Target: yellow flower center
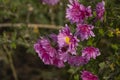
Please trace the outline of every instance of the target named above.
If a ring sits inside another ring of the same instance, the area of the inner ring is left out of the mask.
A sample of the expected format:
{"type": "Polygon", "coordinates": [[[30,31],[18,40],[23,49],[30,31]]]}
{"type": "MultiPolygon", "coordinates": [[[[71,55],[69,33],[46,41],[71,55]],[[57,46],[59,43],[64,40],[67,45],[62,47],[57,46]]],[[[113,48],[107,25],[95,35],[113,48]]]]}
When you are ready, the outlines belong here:
{"type": "Polygon", "coordinates": [[[65,38],[65,42],[68,44],[70,44],[70,39],[67,35],[65,38]]]}

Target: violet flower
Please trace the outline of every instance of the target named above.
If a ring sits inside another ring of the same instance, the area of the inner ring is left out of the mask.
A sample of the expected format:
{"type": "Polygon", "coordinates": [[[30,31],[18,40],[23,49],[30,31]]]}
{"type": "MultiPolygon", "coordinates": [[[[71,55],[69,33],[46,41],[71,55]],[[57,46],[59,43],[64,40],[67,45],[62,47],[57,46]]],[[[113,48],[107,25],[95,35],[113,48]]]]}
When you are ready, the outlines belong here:
{"type": "Polygon", "coordinates": [[[101,2],[99,2],[96,6],[96,11],[97,19],[103,20],[103,18],[105,11],[105,2],[103,1],[101,2]]]}
{"type": "Polygon", "coordinates": [[[72,66],[80,66],[85,64],[89,61],[87,59],[81,56],[71,56],[68,61],[68,63],[72,66]]]}
{"type": "Polygon", "coordinates": [[[35,51],[39,54],[38,55],[42,60],[45,64],[52,64],[52,58],[55,54],[56,53],[55,49],[51,47],[50,42],[46,39],[42,38],[44,39],[39,40],[35,45],[34,43],[34,47],[35,51]]]}
{"type": "Polygon", "coordinates": [[[99,80],[97,76],[88,71],[82,71],[82,75],[81,76],[82,80],[99,80]]]}
{"type": "Polygon", "coordinates": [[[86,59],[90,60],[91,58],[96,59],[96,57],[100,55],[99,49],[98,48],[90,47],[85,47],[82,51],[82,56],[85,57],[86,57],[86,59]]]}
{"type": "Polygon", "coordinates": [[[90,37],[94,37],[95,36],[92,30],[93,30],[94,26],[85,24],[78,24],[76,30],[76,35],[81,38],[82,41],[86,39],[86,40],[90,37]]]}
{"type": "Polygon", "coordinates": [[[60,48],[67,47],[68,47],[67,52],[71,52],[69,53],[76,55],[76,49],[78,45],[78,43],[79,41],[75,35],[74,37],[70,31],[70,27],[69,29],[68,25],[66,25],[65,28],[61,29],[59,32],[58,37],[58,41],[57,41],[60,48]]]}
{"type": "Polygon", "coordinates": [[[58,58],[57,55],[57,50],[51,46],[50,41],[49,40],[45,38],[41,38],[38,42],[34,44],[34,47],[35,51],[39,54],[38,55],[40,58],[44,63],[45,64],[58,66],[56,67],[64,67],[64,65],[63,61],[58,58]]]}
{"type": "Polygon", "coordinates": [[[71,55],[66,52],[59,52],[58,55],[60,60],[64,61],[62,62],[67,62],[69,60],[70,56],[71,55]]]}
{"type": "Polygon", "coordinates": [[[54,58],[53,61],[53,65],[59,67],[57,68],[61,68],[65,66],[63,61],[58,58],[54,58]]]}
{"type": "Polygon", "coordinates": [[[73,23],[83,23],[84,19],[88,17],[92,16],[92,11],[90,6],[86,7],[78,2],[78,0],[69,0],[70,4],[68,4],[68,8],[66,10],[66,18],[69,20],[73,23]]]}

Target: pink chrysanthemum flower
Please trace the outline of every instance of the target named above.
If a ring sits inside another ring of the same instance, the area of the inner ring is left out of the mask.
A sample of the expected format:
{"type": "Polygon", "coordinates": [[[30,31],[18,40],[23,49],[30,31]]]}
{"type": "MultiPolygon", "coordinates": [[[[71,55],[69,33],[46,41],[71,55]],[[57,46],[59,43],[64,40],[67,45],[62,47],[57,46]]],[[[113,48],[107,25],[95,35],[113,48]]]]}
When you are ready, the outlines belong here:
{"type": "Polygon", "coordinates": [[[45,38],[40,39],[35,45],[34,43],[34,47],[35,51],[39,54],[38,55],[40,58],[44,63],[45,64],[58,66],[56,67],[64,67],[64,64],[62,60],[61,60],[57,57],[57,53],[56,49],[52,47],[49,40],[45,38]]]}
{"type": "Polygon", "coordinates": [[[60,0],[42,0],[43,3],[44,1],[44,3],[49,5],[53,5],[57,4],[60,0]]]}
{"type": "Polygon", "coordinates": [[[87,59],[81,56],[72,56],[68,59],[68,63],[72,66],[80,66],[85,64],[89,61],[87,59]]]}
{"type": "Polygon", "coordinates": [[[83,23],[84,19],[88,17],[92,16],[92,11],[90,6],[87,7],[87,8],[83,5],[78,2],[78,0],[69,0],[70,4],[68,4],[68,8],[66,10],[66,18],[70,20],[72,23],[83,23]]]}
{"type": "Polygon", "coordinates": [[[61,68],[65,66],[63,61],[58,58],[54,58],[53,61],[53,65],[58,67],[61,68]]]}
{"type": "Polygon", "coordinates": [[[86,40],[90,37],[94,37],[95,36],[93,32],[92,31],[94,27],[95,26],[84,24],[78,24],[77,27],[76,31],[76,35],[81,38],[82,41],[86,39],[86,40]]]}
{"type": "Polygon", "coordinates": [[[85,57],[86,57],[86,59],[90,60],[91,58],[96,59],[96,57],[100,55],[99,49],[98,48],[90,47],[85,47],[82,51],[82,56],[85,57]]]}
{"type": "Polygon", "coordinates": [[[99,80],[97,76],[88,71],[82,71],[82,75],[81,76],[82,80],[99,80]]]}
{"type": "Polygon", "coordinates": [[[96,6],[96,11],[97,19],[103,20],[103,18],[105,11],[105,2],[103,1],[101,2],[99,2],[96,6]]]}
{"type": "Polygon", "coordinates": [[[69,60],[70,56],[67,52],[61,52],[61,50],[58,54],[60,55],[58,56],[60,60],[64,61],[62,62],[67,62],[69,60]]]}
{"type": "Polygon", "coordinates": [[[76,54],[76,49],[78,45],[79,40],[78,40],[75,35],[74,37],[70,31],[70,28],[66,25],[64,29],[63,27],[62,31],[61,29],[58,35],[58,41],[57,41],[60,48],[67,47],[68,47],[67,50],[67,52],[70,52],[72,54],[76,54]]]}
{"type": "Polygon", "coordinates": [[[55,54],[56,53],[55,49],[51,47],[50,42],[46,39],[43,39],[39,40],[35,45],[34,43],[34,47],[35,51],[39,54],[38,55],[42,60],[45,64],[51,64],[52,62],[52,58],[55,54]]]}

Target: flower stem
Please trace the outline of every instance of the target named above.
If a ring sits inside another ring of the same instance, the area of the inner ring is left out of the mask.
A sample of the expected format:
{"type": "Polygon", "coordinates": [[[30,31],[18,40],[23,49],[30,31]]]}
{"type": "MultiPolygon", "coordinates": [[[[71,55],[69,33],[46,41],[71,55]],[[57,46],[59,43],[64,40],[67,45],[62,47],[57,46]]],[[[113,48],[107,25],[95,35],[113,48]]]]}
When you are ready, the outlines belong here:
{"type": "Polygon", "coordinates": [[[11,53],[12,52],[8,50],[7,46],[3,45],[3,47],[6,53],[7,53],[8,59],[10,66],[11,69],[13,74],[14,80],[18,80],[17,74],[14,66],[12,57],[11,53]]]}

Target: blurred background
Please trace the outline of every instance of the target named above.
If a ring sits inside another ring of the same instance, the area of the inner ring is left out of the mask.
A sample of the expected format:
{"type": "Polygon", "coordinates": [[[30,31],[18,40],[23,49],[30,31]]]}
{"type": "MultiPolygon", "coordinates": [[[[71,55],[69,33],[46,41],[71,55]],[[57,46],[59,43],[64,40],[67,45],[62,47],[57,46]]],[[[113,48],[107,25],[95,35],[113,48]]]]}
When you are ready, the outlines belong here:
{"type": "MultiPolygon", "coordinates": [[[[80,77],[80,72],[82,69],[86,69],[90,71],[99,76],[100,80],[120,80],[120,0],[105,0],[106,5],[105,3],[106,10],[103,22],[98,21],[97,23],[93,23],[96,27],[94,30],[96,37],[82,42],[81,45],[86,46],[91,46],[91,45],[99,48],[101,52],[101,56],[97,57],[97,59],[95,60],[91,60],[87,65],[79,67],[73,67],[66,65],[66,67],[60,69],[53,66],[46,65],[40,60],[38,56],[35,52],[33,48],[34,43],[41,37],[39,36],[46,36],[50,34],[51,33],[55,33],[57,34],[59,29],[66,24],[70,24],[70,23],[65,17],[65,11],[67,6],[68,0],[62,0],[57,4],[53,6],[45,4],[40,0],[0,0],[0,80],[81,80],[80,77]]],[[[93,9],[94,10],[97,3],[101,1],[102,0],[80,0],[80,2],[87,6],[91,5],[93,9]]],[[[74,26],[70,28],[74,31],[74,26]]]]}

